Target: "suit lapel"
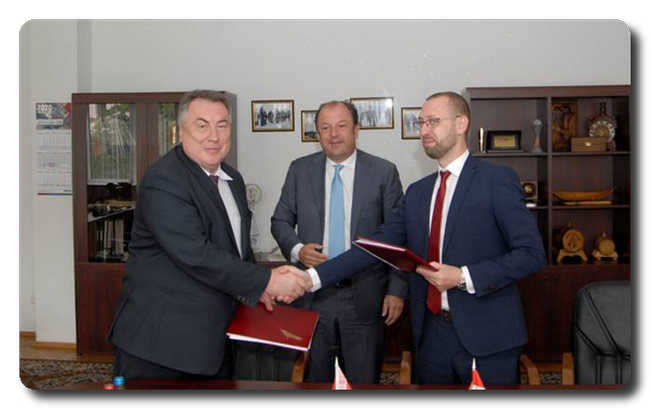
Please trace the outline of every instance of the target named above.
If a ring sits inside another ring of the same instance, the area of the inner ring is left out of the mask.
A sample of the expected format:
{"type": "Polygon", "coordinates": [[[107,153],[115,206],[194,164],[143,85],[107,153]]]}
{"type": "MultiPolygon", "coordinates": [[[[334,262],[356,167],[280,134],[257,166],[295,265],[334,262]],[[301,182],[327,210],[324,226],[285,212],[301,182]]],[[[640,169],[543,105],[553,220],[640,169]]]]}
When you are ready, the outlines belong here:
{"type": "Polygon", "coordinates": [[[418,219],[420,223],[419,235],[421,239],[419,242],[423,244],[420,255],[426,260],[428,260],[429,234],[430,232],[430,214],[433,191],[438,175],[438,171],[428,177],[424,186],[421,190],[418,202],[422,204],[418,209],[418,219]]]}
{"type": "Polygon", "coordinates": [[[206,195],[213,204],[226,222],[226,231],[234,249],[238,252],[236,242],[232,228],[229,222],[228,214],[217,188],[201,168],[193,161],[186,156],[182,149],[182,145],[180,143],[175,149],[180,160],[188,169],[200,188],[205,191],[206,195]]]}
{"type": "Polygon", "coordinates": [[[470,154],[464,165],[453,196],[447,216],[445,227],[445,234],[442,255],[446,254],[447,249],[452,236],[456,229],[458,219],[467,194],[470,189],[475,172],[474,160],[470,154]]]}
{"type": "Polygon", "coordinates": [[[225,222],[225,228],[234,249],[239,252],[228,214],[217,187],[212,183],[208,177],[204,174],[204,178],[207,182],[210,190],[210,196],[213,197],[216,204],[217,209],[222,216],[225,222]]]}
{"type": "Polygon", "coordinates": [[[372,170],[372,164],[369,160],[368,162],[364,152],[357,150],[357,155],[355,167],[353,194],[351,213],[350,230],[351,235],[350,239],[353,240],[356,238],[362,206],[366,201],[363,199],[369,196],[367,190],[370,183],[366,183],[371,180],[372,170]]]}
{"type": "Polygon", "coordinates": [[[325,169],[326,163],[325,156],[321,151],[320,155],[316,155],[314,161],[313,168],[307,171],[312,175],[311,180],[311,184],[313,193],[312,196],[320,217],[319,221],[320,231],[317,237],[323,237],[324,231],[324,223],[325,219],[324,215],[325,209],[325,169]]]}
{"type": "Polygon", "coordinates": [[[241,250],[242,254],[239,254],[243,260],[248,253],[249,240],[248,233],[248,227],[247,223],[249,216],[249,211],[247,204],[245,189],[241,189],[233,180],[228,183],[238,208],[240,214],[241,250]]]}

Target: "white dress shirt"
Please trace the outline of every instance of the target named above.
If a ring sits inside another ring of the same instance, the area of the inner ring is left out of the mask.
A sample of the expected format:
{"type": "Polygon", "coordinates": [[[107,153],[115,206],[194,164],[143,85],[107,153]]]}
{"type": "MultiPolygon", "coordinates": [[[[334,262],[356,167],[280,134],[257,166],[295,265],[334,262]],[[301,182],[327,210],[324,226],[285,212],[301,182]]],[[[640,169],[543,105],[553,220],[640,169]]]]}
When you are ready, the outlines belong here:
{"type": "MultiPolygon", "coordinates": [[[[443,252],[443,248],[446,226],[447,217],[454,193],[463,167],[470,153],[467,150],[453,161],[445,168],[442,168],[439,164],[439,172],[448,171],[451,173],[446,180],[446,189],[443,203],[439,245],[440,263],[444,264],[445,260],[445,256],[443,252]]],[[[431,224],[435,203],[435,199],[440,186],[441,177],[438,177],[434,186],[429,213],[429,227],[431,224]]],[[[467,291],[472,294],[475,292],[469,271],[466,266],[462,266],[461,269],[466,285],[467,291]]],[[[442,309],[449,311],[449,307],[447,291],[441,292],[441,301],[442,309]]]]}
{"type": "Polygon", "coordinates": [[[223,203],[226,209],[228,217],[235,239],[240,258],[242,258],[241,237],[241,216],[237,205],[228,182],[234,180],[219,166],[216,172],[212,174],[206,170],[202,168],[205,173],[209,176],[215,175],[218,176],[218,190],[223,203]]]}
{"type": "MultiPolygon", "coordinates": [[[[356,163],[357,151],[355,150],[347,159],[339,164],[343,166],[340,171],[340,174],[343,184],[345,222],[345,250],[349,249],[351,245],[351,216],[355,169],[356,163]]],[[[329,227],[331,186],[335,173],[335,166],[338,164],[326,157],[325,181],[324,216],[324,234],[322,242],[323,248],[323,253],[327,255],[329,240],[329,227]]],[[[297,243],[291,251],[291,262],[295,263],[299,261],[299,253],[304,245],[303,243],[297,243]]]]}

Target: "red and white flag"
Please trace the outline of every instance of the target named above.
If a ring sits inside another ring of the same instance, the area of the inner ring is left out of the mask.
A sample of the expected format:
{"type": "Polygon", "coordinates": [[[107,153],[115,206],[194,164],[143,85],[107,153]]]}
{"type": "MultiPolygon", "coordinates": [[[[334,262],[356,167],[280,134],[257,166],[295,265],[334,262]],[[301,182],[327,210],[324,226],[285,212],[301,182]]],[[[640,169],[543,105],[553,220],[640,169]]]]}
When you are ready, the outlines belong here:
{"type": "Polygon", "coordinates": [[[472,363],[472,379],[471,383],[469,387],[469,390],[484,390],[486,389],[480,376],[477,370],[476,369],[475,358],[473,358],[472,363]]]}
{"type": "Polygon", "coordinates": [[[338,363],[338,359],[339,358],[335,357],[335,374],[334,381],[332,386],[332,390],[350,390],[352,389],[340,367],[338,363]]]}

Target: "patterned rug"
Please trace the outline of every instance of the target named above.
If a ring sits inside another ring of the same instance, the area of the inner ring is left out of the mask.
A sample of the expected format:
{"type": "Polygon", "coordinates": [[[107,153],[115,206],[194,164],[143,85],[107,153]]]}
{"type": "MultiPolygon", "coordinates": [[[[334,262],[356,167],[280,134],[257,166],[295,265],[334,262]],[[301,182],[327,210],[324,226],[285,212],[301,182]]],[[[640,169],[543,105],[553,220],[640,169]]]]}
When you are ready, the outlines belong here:
{"type": "Polygon", "coordinates": [[[51,360],[20,359],[20,377],[24,385],[31,389],[51,389],[73,384],[84,383],[103,383],[111,381],[112,377],[112,363],[83,362],[51,360]]]}
{"type": "MultiPolygon", "coordinates": [[[[50,360],[20,359],[20,377],[24,385],[31,389],[52,389],[80,383],[106,383],[112,380],[112,363],[85,362],[50,360]]],[[[561,380],[561,372],[540,372],[541,384],[559,384],[561,380]]],[[[380,378],[380,384],[398,384],[398,374],[382,372],[380,378]]],[[[521,378],[522,383],[527,383],[527,377],[524,373],[521,378]]]]}

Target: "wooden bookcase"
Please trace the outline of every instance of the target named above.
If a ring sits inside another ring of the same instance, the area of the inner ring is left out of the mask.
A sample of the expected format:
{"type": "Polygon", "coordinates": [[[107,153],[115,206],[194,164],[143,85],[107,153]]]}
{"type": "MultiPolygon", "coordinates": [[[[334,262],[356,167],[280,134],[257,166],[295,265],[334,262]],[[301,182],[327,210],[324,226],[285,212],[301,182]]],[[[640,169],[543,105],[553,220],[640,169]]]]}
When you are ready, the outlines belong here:
{"type": "MultiPolygon", "coordinates": [[[[73,186],[73,204],[77,354],[83,356],[112,354],[112,347],[106,339],[120,293],[125,261],[128,256],[128,244],[137,196],[137,188],[147,167],[177,144],[177,127],[175,121],[178,104],[184,93],[180,92],[161,93],[94,93],[72,94],[73,186]]],[[[231,153],[226,158],[227,164],[237,167],[236,127],[233,128],[231,153]]],[[[231,106],[232,120],[236,122],[236,95],[223,91],[231,106]]]]}
{"type": "Polygon", "coordinates": [[[489,161],[508,165],[516,171],[522,181],[536,181],[538,186],[538,199],[535,207],[530,209],[537,222],[545,247],[548,266],[541,272],[522,281],[520,287],[529,330],[529,342],[525,352],[535,360],[550,362],[561,360],[561,353],[571,350],[572,317],[575,294],[580,287],[593,281],[630,279],[631,239],[631,153],[633,146],[631,127],[630,86],[565,86],[559,87],[528,87],[466,88],[466,94],[472,111],[471,126],[468,141],[470,150],[474,156],[489,161]],[[568,102],[577,108],[576,123],[577,137],[588,136],[588,120],[599,113],[600,102],[606,103],[608,114],[616,118],[615,151],[587,152],[553,151],[553,103],[568,102]],[[589,258],[588,263],[570,264],[557,262],[558,243],[557,232],[570,224],[584,235],[584,250],[589,258]],[[479,150],[479,129],[521,131],[521,152],[500,151],[485,153],[479,150]],[[602,190],[615,188],[611,204],[591,205],[565,205],[552,195],[554,191],[581,191],[602,190]],[[591,256],[596,238],[603,232],[614,240],[619,257],[616,262],[599,262],[591,256]],[[533,122],[537,119],[542,121],[541,141],[542,153],[531,153],[534,140],[533,122]]]}

